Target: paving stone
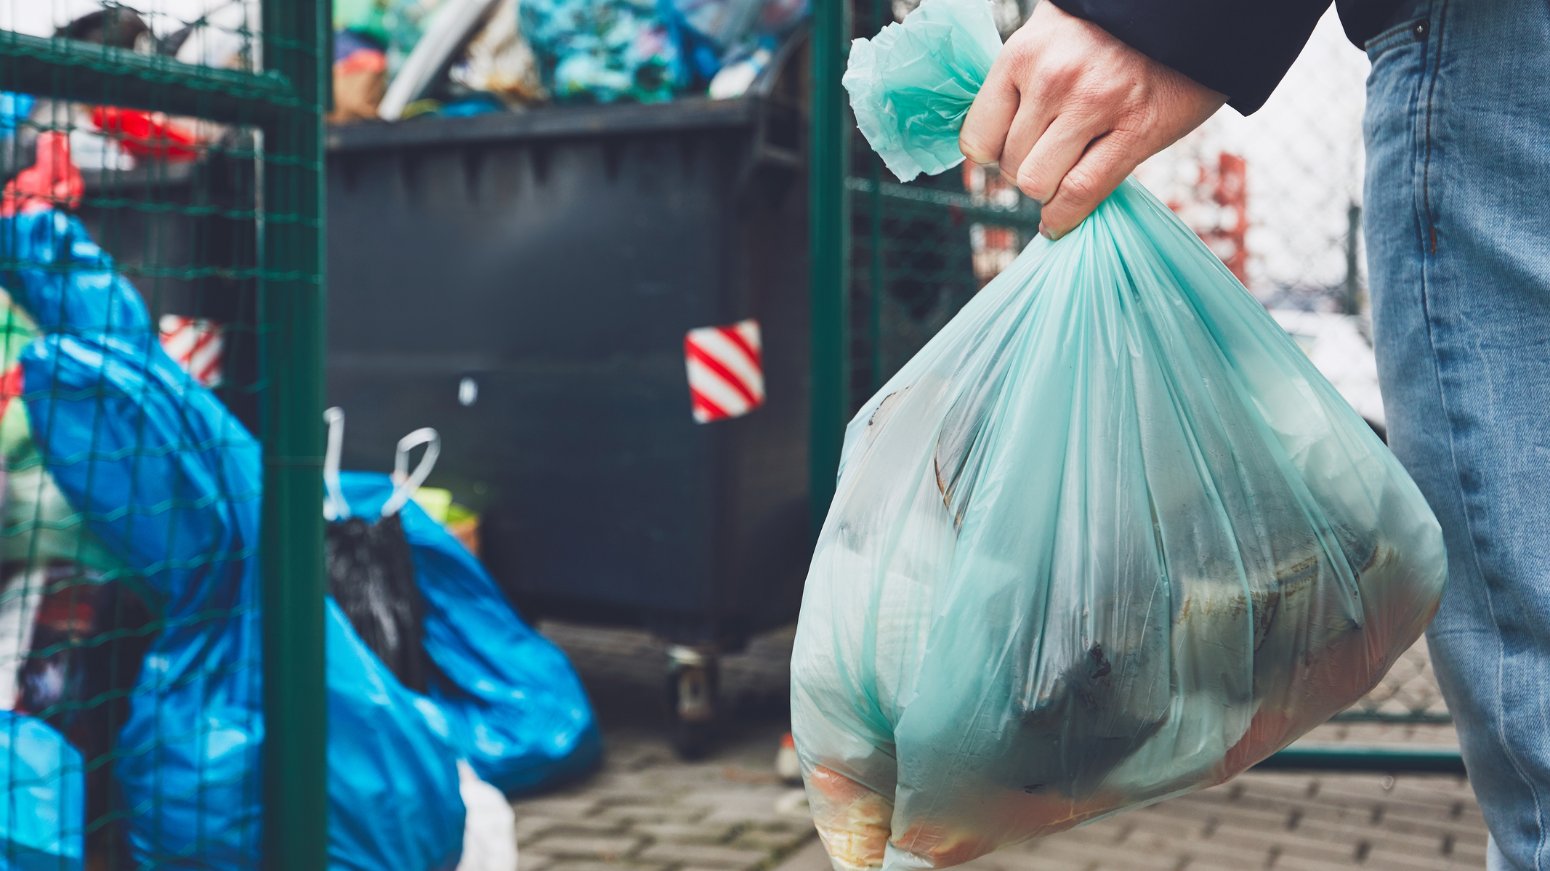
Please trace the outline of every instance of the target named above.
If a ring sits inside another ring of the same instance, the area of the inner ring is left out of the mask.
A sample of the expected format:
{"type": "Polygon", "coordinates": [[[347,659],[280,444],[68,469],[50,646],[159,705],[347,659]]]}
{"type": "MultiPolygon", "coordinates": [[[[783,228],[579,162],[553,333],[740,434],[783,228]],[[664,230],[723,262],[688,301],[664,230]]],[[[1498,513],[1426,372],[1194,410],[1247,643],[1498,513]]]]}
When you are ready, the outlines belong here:
{"type": "MultiPolygon", "coordinates": [[[[618,860],[618,862],[597,862],[597,860],[562,859],[550,866],[543,871],[668,871],[669,866],[651,862],[636,862],[636,860],[618,860]]],[[[527,871],[527,859],[522,859],[522,871],[527,871]]]]}
{"type": "Polygon", "coordinates": [[[526,844],[519,844],[519,849],[524,852],[564,858],[593,858],[610,859],[630,857],[644,842],[642,838],[632,835],[601,835],[559,834],[541,837],[526,844]]]}
{"type": "Polygon", "coordinates": [[[562,819],[526,814],[518,807],[516,830],[519,844],[552,833],[585,836],[595,836],[617,834],[627,831],[627,826],[616,821],[599,818],[582,818],[562,819]]]}
{"type": "Polygon", "coordinates": [[[657,844],[643,850],[638,858],[650,861],[671,862],[700,865],[720,869],[751,869],[757,867],[770,858],[769,852],[715,845],[697,844],[657,844]]]}
{"type": "Polygon", "coordinates": [[[601,810],[597,815],[598,819],[618,824],[631,825],[672,823],[681,824],[691,823],[704,817],[708,811],[699,807],[685,807],[673,805],[647,805],[630,804],[626,805],[612,805],[601,810]]]}
{"type": "Polygon", "coordinates": [[[738,833],[730,842],[732,846],[767,851],[787,851],[805,842],[813,836],[813,831],[792,830],[778,831],[748,828],[738,833]]]}
{"type": "Polygon", "coordinates": [[[656,841],[665,841],[681,843],[720,843],[729,839],[737,828],[734,824],[692,823],[673,823],[648,823],[632,825],[631,831],[656,841]]]}
{"type": "Polygon", "coordinates": [[[516,802],[514,805],[519,815],[524,813],[556,819],[585,820],[598,810],[598,802],[591,798],[555,797],[544,797],[516,802]]]}

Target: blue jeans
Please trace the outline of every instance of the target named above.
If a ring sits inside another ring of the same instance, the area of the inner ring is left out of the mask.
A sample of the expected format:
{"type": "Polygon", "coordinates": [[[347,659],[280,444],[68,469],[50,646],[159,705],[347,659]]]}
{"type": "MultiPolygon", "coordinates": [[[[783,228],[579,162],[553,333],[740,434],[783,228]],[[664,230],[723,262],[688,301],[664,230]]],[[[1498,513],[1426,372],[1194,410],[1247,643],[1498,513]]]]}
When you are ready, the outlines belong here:
{"type": "Polygon", "coordinates": [[[1540,0],[1410,0],[1391,26],[1367,45],[1372,60],[1365,131],[1368,165],[1365,227],[1378,361],[1392,447],[1416,479],[1442,524],[1450,557],[1450,583],[1428,636],[1437,675],[1458,727],[1464,758],[1491,834],[1490,869],[1550,869],[1550,483],[1550,4],[1540,0]]]}

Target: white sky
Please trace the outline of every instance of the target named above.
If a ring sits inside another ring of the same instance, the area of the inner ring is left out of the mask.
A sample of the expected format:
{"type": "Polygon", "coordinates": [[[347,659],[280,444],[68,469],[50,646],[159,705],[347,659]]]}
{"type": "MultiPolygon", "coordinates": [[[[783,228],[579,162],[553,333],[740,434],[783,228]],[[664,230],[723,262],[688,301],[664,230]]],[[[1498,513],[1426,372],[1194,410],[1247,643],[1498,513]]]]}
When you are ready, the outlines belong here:
{"type": "MultiPolygon", "coordinates": [[[[0,4],[0,29],[42,36],[50,35],[55,29],[85,14],[102,8],[104,4],[98,0],[3,0],[0,4]]],[[[213,5],[212,0],[134,0],[125,4],[141,12],[158,32],[164,34],[179,28],[175,21],[187,22],[195,18],[204,10],[213,5]]]]}
{"type": "Polygon", "coordinates": [[[1139,176],[1162,196],[1170,183],[1193,180],[1196,155],[1214,160],[1215,153],[1226,149],[1247,159],[1250,232],[1248,237],[1250,289],[1337,286],[1345,280],[1345,247],[1348,204],[1360,201],[1363,158],[1361,124],[1368,60],[1345,37],[1333,10],[1323,18],[1304,52],[1265,106],[1247,119],[1226,108],[1202,129],[1144,165],[1139,176]]]}

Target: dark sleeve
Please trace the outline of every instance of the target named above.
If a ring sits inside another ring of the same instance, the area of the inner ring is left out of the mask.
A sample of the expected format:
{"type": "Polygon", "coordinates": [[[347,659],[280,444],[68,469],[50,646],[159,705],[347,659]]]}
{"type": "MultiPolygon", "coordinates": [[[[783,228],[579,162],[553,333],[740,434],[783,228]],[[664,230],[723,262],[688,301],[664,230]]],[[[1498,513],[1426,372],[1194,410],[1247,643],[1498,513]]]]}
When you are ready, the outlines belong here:
{"type": "Polygon", "coordinates": [[[1228,103],[1245,116],[1262,106],[1301,50],[1331,0],[1052,0],[1060,9],[1098,25],[1128,45],[1204,85],[1229,96],[1228,103]]]}

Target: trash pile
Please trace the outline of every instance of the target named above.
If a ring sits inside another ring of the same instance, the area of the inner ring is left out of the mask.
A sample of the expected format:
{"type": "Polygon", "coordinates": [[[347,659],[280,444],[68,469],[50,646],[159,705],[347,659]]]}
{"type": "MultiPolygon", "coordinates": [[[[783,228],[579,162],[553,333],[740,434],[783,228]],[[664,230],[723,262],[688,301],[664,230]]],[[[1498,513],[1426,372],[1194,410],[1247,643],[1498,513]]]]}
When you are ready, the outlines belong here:
{"type": "Polygon", "coordinates": [[[697,93],[723,99],[743,94],[769,64],[776,48],[806,16],[807,0],[347,0],[335,4],[336,45],[334,75],[336,121],[376,118],[396,120],[424,114],[465,115],[520,109],[547,103],[662,102],[697,93]]]}
{"type": "MultiPolygon", "coordinates": [[[[746,94],[808,14],[808,0],[340,0],[334,3],[333,101],[328,120],[337,123],[377,119],[395,121],[421,116],[464,116],[523,110],[548,104],[662,102],[700,94],[723,100],[746,94]]],[[[51,11],[40,7],[29,20],[31,35],[64,37],[216,68],[253,71],[261,33],[257,0],[166,0],[154,3],[71,0],[51,11]],[[56,25],[48,13],[66,9],[75,16],[56,25]]],[[[182,163],[195,161],[232,132],[205,120],[123,108],[62,103],[0,90],[0,171],[10,174],[21,167],[4,165],[15,154],[31,154],[37,129],[68,130],[76,165],[88,171],[124,171],[149,162],[182,163]]]]}
{"type": "MultiPolygon", "coordinates": [[[[13,868],[81,868],[85,862],[257,869],[261,826],[262,685],[258,533],[263,481],[261,447],[211,392],[166,354],[141,296],[69,210],[84,186],[64,134],[44,133],[36,165],[12,178],[0,200],[0,340],[0,446],[4,526],[0,541],[0,706],[7,721],[0,773],[13,798],[0,818],[0,848],[13,868]]],[[[331,866],[370,869],[515,869],[514,819],[503,797],[581,775],[600,759],[601,741],[585,693],[562,653],[521,621],[472,553],[413,500],[434,461],[435,433],[425,430],[404,443],[395,475],[339,471],[334,462],[319,504],[329,518],[329,599],[326,605],[329,843],[331,866]],[[409,451],[422,443],[433,447],[417,468],[407,469],[409,451]]]]}
{"type": "MultiPolygon", "coordinates": [[[[61,131],[68,136],[73,162],[79,169],[95,172],[125,172],[147,164],[187,164],[200,159],[229,132],[223,127],[204,120],[127,108],[50,100],[13,92],[0,92],[0,171],[8,176],[20,170],[34,152],[38,135],[47,131],[61,131]]],[[[19,24],[18,31],[34,36],[67,38],[126,51],[175,58],[182,61],[229,68],[251,68],[250,45],[235,32],[247,21],[243,0],[208,0],[211,12],[190,24],[135,10],[132,4],[106,4],[91,0],[73,0],[63,4],[40,4],[19,24]],[[67,10],[74,15],[56,26],[50,14],[67,10]],[[155,24],[168,32],[159,36],[155,24]]]]}
{"type": "MultiPolygon", "coordinates": [[[[923,869],[956,866],[999,847],[1230,779],[1366,695],[1418,637],[1438,606],[1447,566],[1438,522],[1398,461],[1212,252],[1165,205],[1129,180],[1060,241],[1035,240],[861,409],[847,430],[835,496],[808,577],[792,663],[792,728],[814,817],[836,869],[923,869]]],[[[1002,44],[984,0],[927,0],[902,22],[852,47],[846,81],[860,129],[901,181],[959,165],[958,128],[1002,44]]]]}

